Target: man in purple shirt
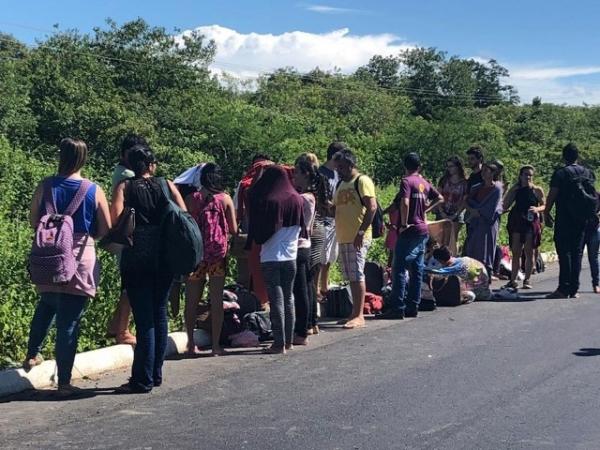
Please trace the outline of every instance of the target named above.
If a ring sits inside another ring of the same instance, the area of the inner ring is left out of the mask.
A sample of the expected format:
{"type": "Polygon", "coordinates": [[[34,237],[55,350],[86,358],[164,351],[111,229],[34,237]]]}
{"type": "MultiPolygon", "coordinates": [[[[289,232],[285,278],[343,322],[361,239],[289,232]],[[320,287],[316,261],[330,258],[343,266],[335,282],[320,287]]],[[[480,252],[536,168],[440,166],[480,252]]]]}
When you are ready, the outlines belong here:
{"type": "Polygon", "coordinates": [[[437,190],[424,178],[418,173],[421,166],[419,154],[411,153],[405,157],[404,162],[406,173],[401,183],[400,190],[393,203],[386,212],[400,209],[400,222],[398,228],[399,235],[394,253],[392,289],[387,312],[380,317],[384,319],[402,319],[406,317],[417,317],[421,294],[421,287],[424,269],[424,252],[429,235],[426,219],[426,211],[444,199],[437,190]],[[408,295],[405,303],[405,296],[407,288],[406,270],[410,271],[408,287],[408,295]]]}

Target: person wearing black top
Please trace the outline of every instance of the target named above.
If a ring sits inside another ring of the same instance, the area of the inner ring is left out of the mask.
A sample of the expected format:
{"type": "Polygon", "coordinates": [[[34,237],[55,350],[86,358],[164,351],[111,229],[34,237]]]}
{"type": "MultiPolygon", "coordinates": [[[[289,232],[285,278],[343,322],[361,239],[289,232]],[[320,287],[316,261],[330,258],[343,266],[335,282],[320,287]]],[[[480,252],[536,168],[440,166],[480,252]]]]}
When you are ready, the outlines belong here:
{"type": "Polygon", "coordinates": [[[467,194],[471,194],[470,193],[473,187],[482,183],[483,183],[482,173],[482,169],[484,161],[483,149],[479,146],[475,145],[469,148],[466,153],[467,155],[467,163],[470,169],[471,169],[471,173],[467,180],[467,194]]]}
{"type": "MultiPolygon", "coordinates": [[[[467,180],[466,193],[467,200],[471,194],[473,187],[477,186],[483,183],[482,171],[484,160],[483,149],[477,145],[473,145],[466,151],[467,157],[467,165],[472,170],[467,180]]],[[[466,210],[464,219],[466,226],[466,237],[462,252],[463,256],[465,256],[465,251],[467,247],[469,239],[472,234],[472,228],[470,225],[470,219],[469,212],[466,210]]]]}
{"type": "Polygon", "coordinates": [[[559,260],[559,284],[557,290],[546,297],[549,298],[578,298],[578,293],[585,233],[587,223],[587,219],[583,217],[577,217],[570,213],[568,205],[571,186],[575,177],[588,177],[592,180],[596,180],[592,171],[576,163],[579,157],[578,147],[571,143],[564,147],[562,154],[565,166],[558,169],[553,174],[550,185],[550,190],[544,216],[546,224],[551,227],[554,221],[554,240],[559,260]],[[550,214],[555,203],[556,205],[556,218],[553,220],[550,214]]]}
{"type": "MultiPolygon", "coordinates": [[[[169,292],[173,277],[166,267],[161,257],[160,246],[160,232],[162,218],[169,201],[162,190],[159,180],[153,177],[156,166],[156,160],[150,148],[144,145],[136,145],[129,150],[128,161],[135,174],[134,178],[121,184],[115,189],[111,209],[111,216],[115,223],[126,207],[135,209],[135,228],[133,236],[133,246],[123,249],[120,267],[122,281],[129,298],[135,322],[137,343],[135,347],[130,381],[119,388],[117,393],[146,393],[162,384],[162,368],[166,351],[168,330],[167,303],[169,292]]],[[[171,198],[181,209],[186,210],[185,204],[175,185],[167,181],[171,198]]]]}

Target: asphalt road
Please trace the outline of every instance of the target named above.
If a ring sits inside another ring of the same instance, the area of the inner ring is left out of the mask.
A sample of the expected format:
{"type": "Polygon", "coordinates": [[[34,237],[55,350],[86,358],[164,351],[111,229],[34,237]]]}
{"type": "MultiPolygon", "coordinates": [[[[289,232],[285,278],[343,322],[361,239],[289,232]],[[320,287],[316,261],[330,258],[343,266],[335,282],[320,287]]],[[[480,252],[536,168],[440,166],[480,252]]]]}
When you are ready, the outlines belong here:
{"type": "MultiPolygon", "coordinates": [[[[483,302],[456,308],[446,308],[401,322],[370,322],[367,329],[356,331],[326,330],[305,349],[295,350],[286,356],[264,356],[252,351],[221,357],[167,362],[164,386],[147,395],[115,396],[109,389],[126,381],[127,371],[109,374],[83,384],[88,389],[86,398],[59,402],[51,391],[20,394],[0,402],[0,448],[105,448],[360,449],[425,448],[462,449],[519,449],[523,448],[600,449],[600,297],[585,292],[579,300],[545,300],[541,296],[556,286],[554,267],[537,279],[531,299],[519,302],[483,302]]],[[[590,285],[587,271],[581,277],[586,288],[590,285]]]]}

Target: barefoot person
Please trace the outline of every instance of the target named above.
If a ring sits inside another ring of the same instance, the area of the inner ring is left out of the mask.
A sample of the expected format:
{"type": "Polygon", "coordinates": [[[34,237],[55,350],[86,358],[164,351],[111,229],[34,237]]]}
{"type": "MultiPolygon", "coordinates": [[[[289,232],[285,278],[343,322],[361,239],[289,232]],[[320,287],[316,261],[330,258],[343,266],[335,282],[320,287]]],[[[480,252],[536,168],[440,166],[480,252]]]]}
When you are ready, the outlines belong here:
{"type": "Polygon", "coordinates": [[[292,343],[295,317],[293,288],[296,271],[296,261],[298,254],[298,237],[306,237],[306,231],[304,227],[303,200],[291,183],[288,173],[281,166],[275,165],[265,169],[261,178],[249,190],[249,212],[248,245],[260,245],[260,268],[266,285],[270,303],[270,315],[274,340],[273,345],[265,351],[272,354],[283,354],[294,347],[292,343]]]}
{"type": "MultiPolygon", "coordinates": [[[[41,218],[49,214],[63,214],[73,217],[73,255],[79,255],[76,260],[76,273],[67,284],[37,284],[36,289],[40,296],[31,324],[27,354],[23,367],[28,370],[42,362],[42,358],[39,353],[54,318],[56,325],[56,358],[58,373],[58,391],[61,396],[68,396],[78,391],[71,383],[71,374],[77,348],[79,327],[87,300],[95,296],[98,283],[98,267],[93,237],[100,238],[106,234],[111,225],[107,200],[104,193],[100,187],[81,176],[81,170],[86,163],[88,152],[87,145],[82,141],[65,137],[60,144],[58,173],[42,182],[35,191],[30,210],[30,222],[33,228],[37,228],[41,218]]],[[[33,263],[30,268],[33,278],[36,268],[33,263]]]]}
{"type": "Polygon", "coordinates": [[[219,343],[223,322],[224,313],[223,308],[223,291],[227,269],[228,236],[237,234],[237,223],[234,205],[232,199],[224,190],[222,173],[220,167],[212,163],[207,163],[202,170],[200,191],[188,195],[185,200],[188,210],[198,224],[201,231],[204,245],[203,260],[199,267],[188,279],[186,283],[186,296],[185,325],[188,338],[187,355],[197,355],[199,351],[194,342],[194,332],[197,316],[197,306],[202,297],[207,277],[209,282],[209,290],[212,344],[212,354],[216,356],[221,355],[223,351],[219,343]]]}
{"type": "Polygon", "coordinates": [[[368,251],[371,244],[372,236],[371,226],[377,207],[374,182],[367,176],[359,174],[356,158],[352,151],[347,149],[337,152],[333,159],[341,180],[334,196],[336,233],[340,253],[341,267],[345,279],[349,281],[353,300],[353,310],[344,327],[348,329],[364,327],[365,323],[363,311],[366,290],[364,269],[368,251]]]}
{"type": "MultiPolygon", "coordinates": [[[[115,337],[117,343],[122,344],[135,345],[136,340],[129,330],[129,326],[131,311],[131,307],[125,290],[121,288],[120,298],[112,318],[108,326],[108,333],[109,337],[115,337]]],[[[135,176],[134,172],[130,168],[127,160],[128,152],[134,145],[148,145],[144,137],[134,134],[128,134],[123,139],[120,150],[120,160],[113,170],[112,178],[111,193],[114,192],[115,188],[122,182],[135,176]]],[[[116,258],[120,264],[120,253],[116,258]]]]}

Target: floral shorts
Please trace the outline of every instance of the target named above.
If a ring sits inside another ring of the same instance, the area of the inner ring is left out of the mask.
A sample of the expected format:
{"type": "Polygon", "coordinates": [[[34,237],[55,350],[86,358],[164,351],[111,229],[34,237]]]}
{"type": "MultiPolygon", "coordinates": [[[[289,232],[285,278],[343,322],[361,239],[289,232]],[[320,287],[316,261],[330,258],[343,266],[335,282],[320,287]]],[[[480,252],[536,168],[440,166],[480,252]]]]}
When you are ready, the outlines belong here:
{"type": "Polygon", "coordinates": [[[225,277],[227,272],[227,263],[226,259],[222,259],[216,262],[210,263],[204,261],[200,264],[196,270],[189,278],[191,280],[206,280],[207,276],[210,277],[225,277]]]}

